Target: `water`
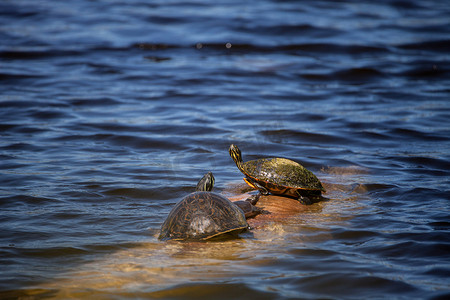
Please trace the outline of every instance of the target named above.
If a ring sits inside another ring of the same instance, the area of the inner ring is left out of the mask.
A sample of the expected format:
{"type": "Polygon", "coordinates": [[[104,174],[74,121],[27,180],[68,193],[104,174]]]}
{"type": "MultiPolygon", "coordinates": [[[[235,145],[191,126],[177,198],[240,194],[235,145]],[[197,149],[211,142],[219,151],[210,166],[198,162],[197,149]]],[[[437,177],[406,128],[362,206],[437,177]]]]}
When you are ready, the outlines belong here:
{"type": "Polygon", "coordinates": [[[450,158],[450,74],[449,7],[446,1],[231,1],[18,1],[0,3],[0,197],[0,262],[0,298],[101,298],[226,299],[360,298],[437,299],[450,296],[449,182],[450,158]],[[238,239],[207,243],[158,242],[158,229],[175,203],[193,190],[198,179],[209,170],[216,176],[216,191],[235,199],[250,192],[226,150],[231,143],[239,145],[246,160],[271,156],[287,157],[302,163],[322,180],[328,200],[309,206],[273,197],[262,198],[260,205],[274,210],[270,216],[252,220],[254,229],[238,239]]]}

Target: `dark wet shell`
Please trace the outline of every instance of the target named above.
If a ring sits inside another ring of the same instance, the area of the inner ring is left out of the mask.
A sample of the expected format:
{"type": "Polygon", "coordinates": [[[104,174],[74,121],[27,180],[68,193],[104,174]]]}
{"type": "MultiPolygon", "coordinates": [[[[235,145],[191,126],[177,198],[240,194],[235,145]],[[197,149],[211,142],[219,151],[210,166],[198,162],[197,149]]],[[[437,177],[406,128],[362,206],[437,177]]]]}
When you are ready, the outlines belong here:
{"type": "Polygon", "coordinates": [[[165,240],[173,239],[176,240],[205,240],[223,234],[236,231],[239,232],[248,228],[248,224],[245,218],[243,211],[226,198],[217,194],[209,192],[195,192],[185,197],[174,207],[161,227],[160,239],[165,240]]]}
{"type": "Polygon", "coordinates": [[[264,187],[274,194],[296,196],[296,190],[308,192],[314,194],[319,194],[326,191],[317,177],[311,172],[298,163],[288,159],[280,158],[265,158],[246,162],[243,166],[245,171],[244,174],[264,187]]]}

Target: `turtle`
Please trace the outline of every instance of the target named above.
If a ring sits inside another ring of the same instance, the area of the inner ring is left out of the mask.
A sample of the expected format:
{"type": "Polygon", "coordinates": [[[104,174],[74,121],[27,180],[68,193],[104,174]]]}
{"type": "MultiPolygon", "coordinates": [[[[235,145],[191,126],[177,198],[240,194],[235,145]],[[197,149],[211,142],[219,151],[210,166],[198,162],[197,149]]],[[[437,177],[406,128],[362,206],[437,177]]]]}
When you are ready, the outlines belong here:
{"type": "Polygon", "coordinates": [[[272,158],[265,158],[243,162],[240,149],[232,143],[229,148],[230,155],[236,164],[239,170],[245,175],[244,180],[248,185],[255,189],[259,190],[262,195],[266,195],[271,194],[296,198],[303,204],[311,204],[321,198],[321,193],[326,191],[319,180],[315,175],[300,164],[289,159],[276,157],[272,158]]]}
{"type": "Polygon", "coordinates": [[[159,239],[164,241],[169,240],[199,241],[222,237],[225,235],[236,235],[247,230],[249,226],[245,218],[253,217],[262,212],[261,209],[254,206],[259,199],[259,195],[254,195],[245,200],[233,202],[221,195],[211,192],[214,185],[215,180],[212,172],[207,172],[198,183],[195,192],[186,196],[175,205],[161,227],[159,239]]]}

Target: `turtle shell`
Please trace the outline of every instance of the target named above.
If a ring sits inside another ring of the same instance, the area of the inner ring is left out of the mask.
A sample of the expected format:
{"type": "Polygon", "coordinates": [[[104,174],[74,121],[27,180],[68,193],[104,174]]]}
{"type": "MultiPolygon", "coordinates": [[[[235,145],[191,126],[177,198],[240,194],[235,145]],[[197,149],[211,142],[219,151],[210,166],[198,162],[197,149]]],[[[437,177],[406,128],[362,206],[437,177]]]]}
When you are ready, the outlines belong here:
{"type": "Polygon", "coordinates": [[[236,234],[246,230],[248,225],[242,210],[225,197],[211,192],[195,192],[184,197],[172,210],[163,224],[161,228],[159,239],[164,240],[206,240],[223,234],[235,232],[236,234]]]}
{"type": "Polygon", "coordinates": [[[326,191],[317,177],[311,172],[295,161],[283,158],[266,158],[262,159],[254,160],[243,163],[243,173],[253,181],[266,188],[271,193],[277,195],[283,195],[295,197],[297,198],[299,193],[303,195],[318,195],[326,191]]]}

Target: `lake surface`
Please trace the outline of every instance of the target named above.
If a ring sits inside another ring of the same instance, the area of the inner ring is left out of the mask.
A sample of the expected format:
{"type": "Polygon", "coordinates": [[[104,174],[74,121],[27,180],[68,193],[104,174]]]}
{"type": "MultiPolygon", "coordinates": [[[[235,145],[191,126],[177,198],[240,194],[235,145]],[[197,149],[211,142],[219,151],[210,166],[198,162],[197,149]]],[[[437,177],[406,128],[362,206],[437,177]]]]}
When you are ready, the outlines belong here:
{"type": "Polygon", "coordinates": [[[449,299],[450,290],[450,7],[446,1],[194,1],[118,1],[38,1],[17,0],[0,2],[0,299],[26,298],[155,299],[449,299]],[[198,180],[209,170],[216,178],[215,191],[233,199],[254,193],[245,183],[227,151],[232,142],[241,148],[245,160],[274,156],[291,158],[315,173],[325,186],[327,200],[304,207],[287,199],[268,196],[259,201],[263,207],[282,205],[284,210],[252,220],[253,229],[236,239],[202,243],[162,242],[157,239],[161,224],[175,204],[194,189],[198,180]]]}

